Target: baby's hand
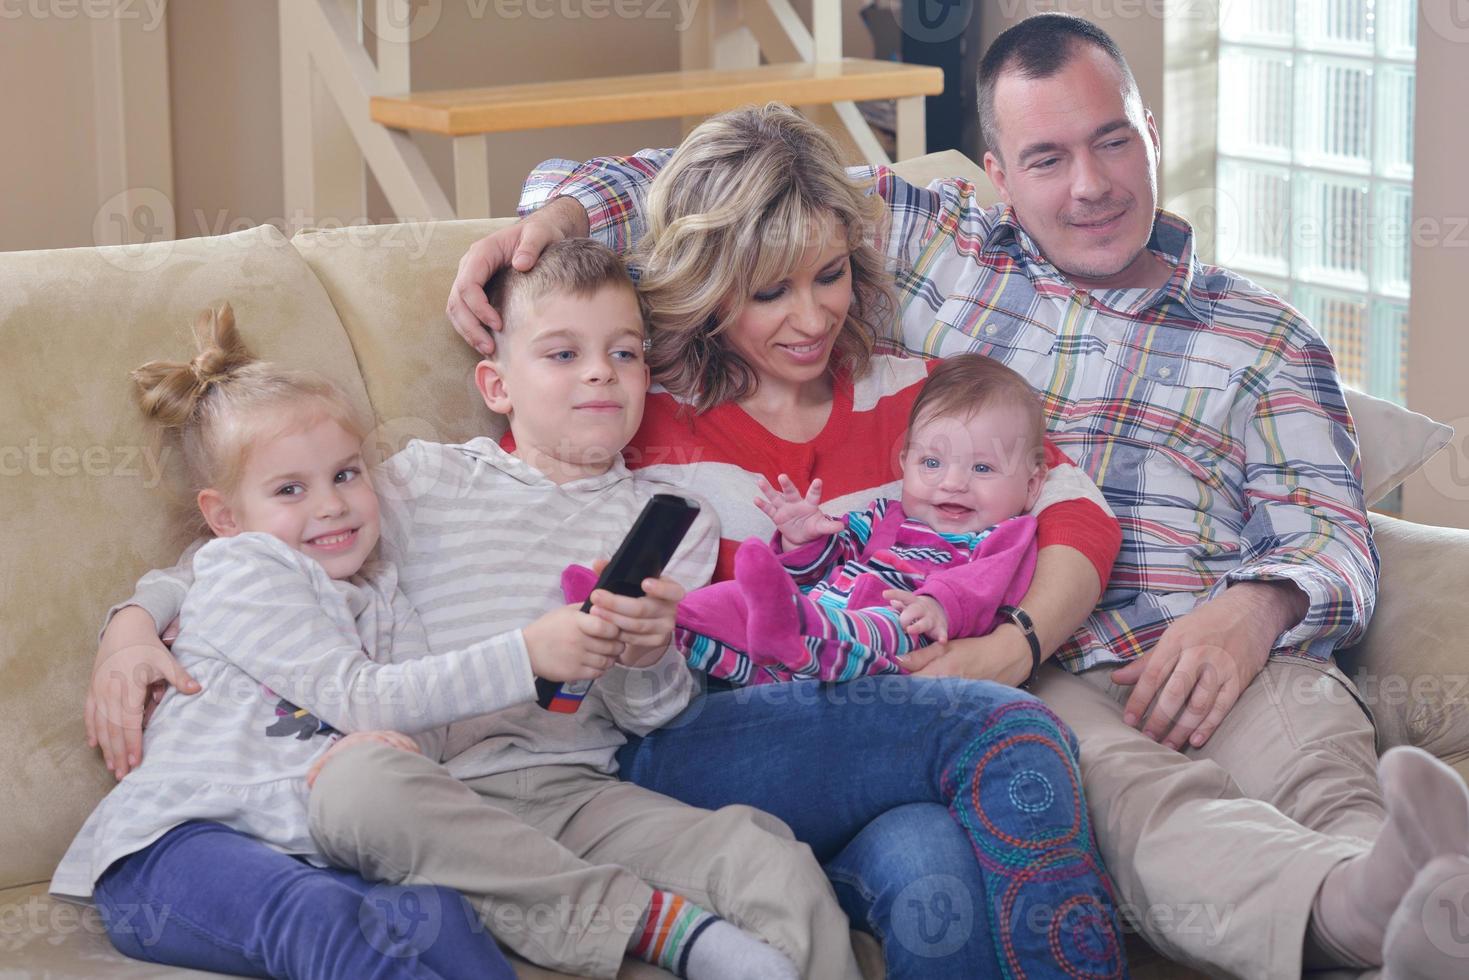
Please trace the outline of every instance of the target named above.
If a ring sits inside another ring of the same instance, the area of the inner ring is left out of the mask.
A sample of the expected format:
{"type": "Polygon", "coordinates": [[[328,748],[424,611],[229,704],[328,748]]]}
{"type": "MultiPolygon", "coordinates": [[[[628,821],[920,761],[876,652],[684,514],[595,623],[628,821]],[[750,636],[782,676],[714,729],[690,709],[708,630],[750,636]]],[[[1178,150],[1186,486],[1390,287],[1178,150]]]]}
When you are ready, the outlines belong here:
{"type": "Polygon", "coordinates": [[[786,473],[777,477],[782,489],[776,490],[761,476],[758,485],[763,497],[755,497],[755,503],[775,524],[780,535],[783,550],[792,550],[824,536],[840,533],[844,527],[841,521],[830,517],[820,510],[821,479],[814,480],[803,498],[786,473]]]}
{"type": "Polygon", "coordinates": [[[660,660],[671,642],[676,622],[677,605],[686,593],[683,586],[672,578],[646,579],[640,584],[645,594],[641,597],[620,596],[605,590],[596,590],[591,595],[592,615],[616,626],[619,630],[618,637],[627,648],[618,659],[622,665],[635,668],[647,667],[660,660]]]}
{"type": "Polygon", "coordinates": [[[946,612],[938,601],[927,595],[919,595],[903,590],[887,590],[882,594],[900,614],[900,624],[909,635],[925,635],[938,644],[948,641],[948,621],[946,612]]]}
{"type": "Polygon", "coordinates": [[[308,788],[312,788],[321,770],[330,758],[351,746],[367,742],[380,742],[403,751],[422,754],[418,744],[408,736],[392,730],[374,731],[351,733],[336,741],[309,766],[305,777],[308,788]]]}
{"type": "Polygon", "coordinates": [[[598,679],[624,651],[624,644],[618,640],[619,629],[616,625],[601,618],[580,611],[580,604],[563,606],[542,616],[524,629],[524,636],[534,675],[550,681],[563,682],[598,679]]]}

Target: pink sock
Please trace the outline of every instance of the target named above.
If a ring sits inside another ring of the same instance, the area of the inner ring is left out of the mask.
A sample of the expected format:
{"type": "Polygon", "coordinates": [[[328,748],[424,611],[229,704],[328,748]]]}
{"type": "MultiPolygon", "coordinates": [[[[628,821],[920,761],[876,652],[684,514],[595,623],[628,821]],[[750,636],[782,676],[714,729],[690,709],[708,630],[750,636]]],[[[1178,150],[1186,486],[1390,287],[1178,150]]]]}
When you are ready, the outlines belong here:
{"type": "Polygon", "coordinates": [[[582,566],[573,564],[568,566],[563,572],[561,578],[561,586],[566,603],[579,603],[584,602],[595,588],[599,576],[592,569],[582,566]]]}
{"type": "Polygon", "coordinates": [[[792,577],[767,544],[755,538],[742,543],[735,555],[734,570],[747,610],[746,635],[747,651],[755,663],[777,663],[793,670],[809,669],[813,660],[803,641],[802,617],[798,607],[799,591],[792,577]]]}

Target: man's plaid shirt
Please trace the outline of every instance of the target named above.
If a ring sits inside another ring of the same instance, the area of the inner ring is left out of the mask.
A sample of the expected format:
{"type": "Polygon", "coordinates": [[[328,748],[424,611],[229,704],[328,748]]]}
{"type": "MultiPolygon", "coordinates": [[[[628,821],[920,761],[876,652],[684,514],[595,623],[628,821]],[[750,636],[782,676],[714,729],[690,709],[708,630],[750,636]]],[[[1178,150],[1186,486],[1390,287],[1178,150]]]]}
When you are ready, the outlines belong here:
{"type": "MultiPolygon", "coordinates": [[[[885,168],[853,168],[851,177],[874,187],[888,205],[891,223],[875,235],[891,261],[898,285],[902,339],[910,349],[939,356],[972,350],[996,358],[1025,376],[1042,396],[1052,439],[1098,484],[1122,525],[1123,546],[1097,610],[1056,656],[1071,671],[1132,660],[1155,644],[1169,623],[1236,581],[1289,579],[1310,597],[1307,617],[1279,638],[1274,651],[1324,658],[1361,637],[1374,606],[1378,561],[1365,511],[1357,445],[1332,355],[1318,333],[1281,299],[1236,274],[1196,261],[1190,225],[1178,216],[1159,210],[1148,247],[1174,270],[1162,288],[1079,291],[1045,259],[1007,206],[981,207],[968,180],[946,179],[918,189],[885,168]]],[[[519,207],[523,215],[561,194],[585,205],[594,237],[624,252],[644,230],[638,203],[672,151],[647,149],[632,157],[546,162],[528,177],[519,207]]]]}

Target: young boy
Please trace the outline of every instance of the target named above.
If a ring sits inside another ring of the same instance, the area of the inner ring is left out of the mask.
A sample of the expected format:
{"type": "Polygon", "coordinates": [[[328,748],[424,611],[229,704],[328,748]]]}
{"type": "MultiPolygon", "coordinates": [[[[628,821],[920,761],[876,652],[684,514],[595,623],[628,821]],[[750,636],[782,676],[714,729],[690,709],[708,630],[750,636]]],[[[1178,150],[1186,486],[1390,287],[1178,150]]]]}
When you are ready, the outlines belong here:
{"type": "MultiPolygon", "coordinates": [[[[383,505],[382,556],[398,566],[400,585],[418,609],[435,650],[508,631],[563,653],[549,680],[596,679],[576,714],[549,713],[536,706],[528,656],[522,669],[524,704],[448,728],[442,764],[370,736],[344,741],[322,762],[310,799],[312,837],[332,862],[389,883],[431,881],[465,893],[497,939],[530,960],[573,974],[612,978],[626,951],[692,978],[858,977],[845,919],[817,862],[778,820],[744,806],[702,811],[616,779],[614,754],[628,732],[642,735],[669,721],[690,701],[695,686],[682,657],[669,644],[676,601],[712,571],[719,532],[709,517],[700,517],[660,580],[647,582],[648,598],[598,597],[609,612],[602,621],[563,603],[560,574],[568,564],[611,554],[657,486],[633,479],[619,454],[639,425],[649,376],[642,356],[645,324],[635,291],[617,255],[587,240],[550,249],[530,273],[510,273],[493,285],[508,326],[495,360],[477,365],[475,382],[489,408],[509,416],[512,450],[485,436],[457,446],[415,441],[383,465],[375,480],[383,505]]],[[[157,577],[132,600],[165,624],[176,611],[176,585],[157,577]]]]}

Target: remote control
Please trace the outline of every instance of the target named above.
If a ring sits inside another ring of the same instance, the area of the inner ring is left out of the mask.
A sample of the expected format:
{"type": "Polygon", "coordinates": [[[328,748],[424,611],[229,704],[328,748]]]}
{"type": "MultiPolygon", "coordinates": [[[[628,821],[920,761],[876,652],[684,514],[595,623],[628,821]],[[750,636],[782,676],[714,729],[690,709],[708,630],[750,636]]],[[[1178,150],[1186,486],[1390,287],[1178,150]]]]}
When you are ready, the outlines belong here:
{"type": "MultiPolygon", "coordinates": [[[[640,584],[646,579],[659,577],[699,513],[699,505],[693,501],[673,494],[656,494],[648,502],[600,576],[595,588],[604,589],[618,595],[637,597],[645,595],[640,584]]],[[[538,703],[542,708],[559,713],[575,713],[591,686],[591,680],[562,683],[536,678],[538,703]]],[[[590,612],[591,603],[589,598],[581,607],[583,612],[590,612]]]]}

